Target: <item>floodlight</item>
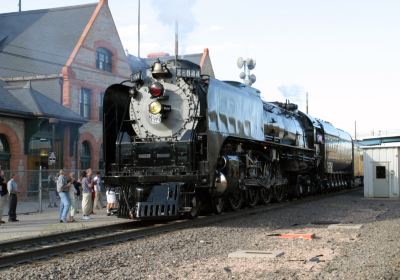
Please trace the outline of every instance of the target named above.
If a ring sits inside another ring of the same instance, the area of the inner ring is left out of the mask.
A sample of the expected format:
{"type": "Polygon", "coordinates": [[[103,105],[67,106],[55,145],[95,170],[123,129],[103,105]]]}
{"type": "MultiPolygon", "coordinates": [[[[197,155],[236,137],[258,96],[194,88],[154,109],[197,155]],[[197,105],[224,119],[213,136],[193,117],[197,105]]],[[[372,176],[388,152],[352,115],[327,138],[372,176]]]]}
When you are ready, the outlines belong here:
{"type": "Polygon", "coordinates": [[[256,61],[254,59],[250,58],[249,57],[246,61],[248,69],[251,70],[253,70],[254,69],[256,65],[256,61]]]}
{"type": "Polygon", "coordinates": [[[256,76],[253,74],[251,74],[249,78],[252,84],[256,82],[256,76]]]}
{"type": "Polygon", "coordinates": [[[244,61],[242,57],[239,57],[237,61],[237,64],[238,68],[242,68],[244,64],[244,61]]]}

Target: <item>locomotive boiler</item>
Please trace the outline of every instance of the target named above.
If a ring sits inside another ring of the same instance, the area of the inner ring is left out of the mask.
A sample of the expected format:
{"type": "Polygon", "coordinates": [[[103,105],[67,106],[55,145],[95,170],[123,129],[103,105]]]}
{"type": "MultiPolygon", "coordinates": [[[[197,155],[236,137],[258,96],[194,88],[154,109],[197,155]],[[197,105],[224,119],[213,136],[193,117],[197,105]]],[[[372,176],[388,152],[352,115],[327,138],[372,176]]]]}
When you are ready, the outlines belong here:
{"type": "Polygon", "coordinates": [[[201,74],[199,66],[186,60],[171,60],[166,62],[156,61],[148,70],[132,74],[131,80],[108,87],[104,96],[103,139],[105,170],[104,184],[119,188],[119,216],[137,219],[171,218],[183,215],[195,217],[201,209],[220,213],[225,209],[237,210],[244,205],[254,206],[258,203],[266,203],[323,191],[352,186],[353,168],[352,140],[349,134],[324,121],[312,117],[298,110],[296,104],[263,101],[258,90],[237,82],[224,82],[201,74]]]}

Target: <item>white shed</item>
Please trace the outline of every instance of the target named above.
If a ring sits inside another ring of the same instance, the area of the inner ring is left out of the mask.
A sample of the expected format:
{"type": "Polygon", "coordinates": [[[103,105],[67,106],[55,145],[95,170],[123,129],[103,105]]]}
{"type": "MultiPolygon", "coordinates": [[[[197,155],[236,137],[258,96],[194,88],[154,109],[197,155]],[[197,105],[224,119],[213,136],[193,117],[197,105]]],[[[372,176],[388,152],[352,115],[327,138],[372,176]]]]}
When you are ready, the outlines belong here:
{"type": "Polygon", "coordinates": [[[399,167],[399,159],[400,143],[388,143],[375,146],[363,146],[364,172],[364,197],[370,197],[399,198],[399,174],[400,176],[399,167]]]}

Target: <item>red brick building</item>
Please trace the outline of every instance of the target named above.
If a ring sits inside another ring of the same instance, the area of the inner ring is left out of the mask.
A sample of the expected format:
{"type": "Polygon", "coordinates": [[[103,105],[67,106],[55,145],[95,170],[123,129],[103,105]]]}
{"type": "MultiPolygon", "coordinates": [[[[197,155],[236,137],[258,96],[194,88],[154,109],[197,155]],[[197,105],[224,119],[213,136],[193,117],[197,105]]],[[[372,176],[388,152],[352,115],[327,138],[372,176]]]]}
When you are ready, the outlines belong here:
{"type": "Polygon", "coordinates": [[[123,47],[106,0],[100,0],[98,4],[92,4],[59,8],[0,14],[0,165],[3,169],[20,170],[28,170],[37,169],[41,166],[49,168],[83,169],[89,167],[100,170],[102,166],[102,100],[105,89],[111,84],[120,82],[128,78],[131,72],[123,47]],[[49,165],[49,157],[53,152],[56,157],[54,165],[49,165]]]}

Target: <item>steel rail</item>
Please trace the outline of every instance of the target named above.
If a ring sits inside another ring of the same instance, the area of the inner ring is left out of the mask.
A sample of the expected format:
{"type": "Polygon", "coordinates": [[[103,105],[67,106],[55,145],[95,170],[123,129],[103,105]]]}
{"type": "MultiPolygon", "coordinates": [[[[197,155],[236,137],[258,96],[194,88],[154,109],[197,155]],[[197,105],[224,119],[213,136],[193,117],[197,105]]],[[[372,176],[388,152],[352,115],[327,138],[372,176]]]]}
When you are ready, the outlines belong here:
{"type": "Polygon", "coordinates": [[[313,196],[306,197],[298,200],[287,201],[277,204],[271,204],[244,209],[234,212],[226,212],[219,215],[205,216],[198,217],[197,219],[180,220],[176,220],[155,224],[151,221],[145,222],[126,222],[117,224],[85,229],[26,239],[0,243],[0,268],[4,268],[13,266],[20,264],[62,255],[69,253],[75,253],[80,251],[138,239],[189,228],[209,225],[225,221],[226,220],[235,219],[249,215],[253,215],[278,209],[295,206],[301,204],[313,201],[321,200],[333,196],[337,196],[345,193],[357,191],[357,189],[349,189],[323,195],[313,196]],[[18,251],[15,253],[8,254],[9,250],[18,251]]]}

